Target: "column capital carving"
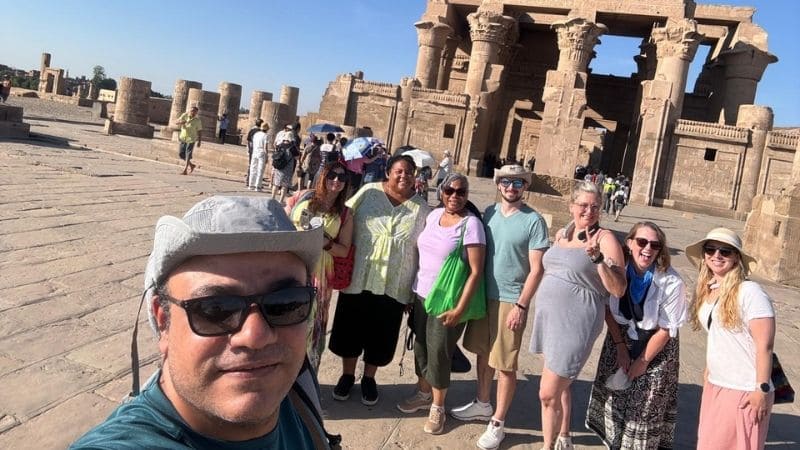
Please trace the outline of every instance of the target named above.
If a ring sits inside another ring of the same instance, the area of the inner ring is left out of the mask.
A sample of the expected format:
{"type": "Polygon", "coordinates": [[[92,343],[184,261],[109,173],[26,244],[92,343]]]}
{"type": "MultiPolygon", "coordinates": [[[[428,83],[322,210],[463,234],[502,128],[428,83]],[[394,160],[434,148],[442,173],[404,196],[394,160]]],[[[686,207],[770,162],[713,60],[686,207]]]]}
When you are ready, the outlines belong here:
{"type": "Polygon", "coordinates": [[[470,28],[470,36],[472,41],[485,41],[498,44],[506,44],[510,38],[514,38],[517,28],[517,22],[514,18],[495,12],[478,10],[480,11],[469,14],[467,18],[470,28]]]}
{"type": "Polygon", "coordinates": [[[696,21],[689,19],[674,20],[670,19],[664,27],[654,27],[651,33],[651,41],[656,47],[656,53],[658,58],[677,57],[686,61],[692,61],[696,53],[698,47],[704,35],[697,31],[697,25],[696,21]]]}
{"type": "Polygon", "coordinates": [[[417,30],[418,40],[418,46],[425,46],[434,47],[440,49],[444,47],[447,39],[453,32],[453,30],[447,23],[428,21],[421,21],[414,24],[417,30]]]}
{"type": "Polygon", "coordinates": [[[778,58],[772,54],[762,50],[752,45],[739,42],[732,48],[724,51],[719,54],[718,59],[723,67],[726,79],[735,78],[742,78],[756,81],[760,80],[767,66],[772,63],[777,62],[778,58]]]}
{"type": "Polygon", "coordinates": [[[569,71],[586,72],[589,62],[594,56],[593,47],[600,43],[599,36],[607,32],[607,27],[602,24],[597,24],[581,17],[575,17],[556,22],[550,26],[557,32],[558,46],[560,51],[558,67],[558,71],[569,71]]]}

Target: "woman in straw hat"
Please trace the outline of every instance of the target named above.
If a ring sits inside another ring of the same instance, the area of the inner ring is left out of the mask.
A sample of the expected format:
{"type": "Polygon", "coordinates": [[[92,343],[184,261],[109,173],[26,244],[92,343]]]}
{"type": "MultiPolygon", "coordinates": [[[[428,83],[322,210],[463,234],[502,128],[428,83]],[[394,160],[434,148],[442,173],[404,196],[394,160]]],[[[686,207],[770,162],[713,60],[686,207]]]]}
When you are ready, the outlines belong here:
{"type": "Polygon", "coordinates": [[[690,318],[695,329],[703,328],[708,332],[706,366],[698,432],[698,449],[760,449],[764,447],[774,398],[774,388],[771,382],[772,352],[775,330],[774,310],[771,300],[758,283],[745,279],[756,266],[756,261],[743,251],[740,236],[727,228],[717,228],[710,231],[705,238],[687,247],[686,254],[690,261],[700,268],[690,318]]]}

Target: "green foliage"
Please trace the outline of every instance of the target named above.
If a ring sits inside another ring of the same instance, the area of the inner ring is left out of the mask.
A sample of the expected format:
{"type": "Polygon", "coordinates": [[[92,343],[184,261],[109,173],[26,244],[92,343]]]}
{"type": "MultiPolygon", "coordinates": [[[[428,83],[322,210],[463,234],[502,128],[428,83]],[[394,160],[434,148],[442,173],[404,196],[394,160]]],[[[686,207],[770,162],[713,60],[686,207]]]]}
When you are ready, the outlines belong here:
{"type": "MultiPolygon", "coordinates": [[[[105,69],[101,65],[97,65],[93,67],[93,75],[91,81],[96,86],[101,86],[101,84],[106,78],[105,69]]],[[[114,84],[116,88],[116,83],[114,83],[114,84]]]]}
{"type": "Polygon", "coordinates": [[[104,78],[104,79],[100,81],[97,85],[98,85],[100,89],[116,90],[117,86],[117,82],[114,79],[110,78],[104,78]]]}

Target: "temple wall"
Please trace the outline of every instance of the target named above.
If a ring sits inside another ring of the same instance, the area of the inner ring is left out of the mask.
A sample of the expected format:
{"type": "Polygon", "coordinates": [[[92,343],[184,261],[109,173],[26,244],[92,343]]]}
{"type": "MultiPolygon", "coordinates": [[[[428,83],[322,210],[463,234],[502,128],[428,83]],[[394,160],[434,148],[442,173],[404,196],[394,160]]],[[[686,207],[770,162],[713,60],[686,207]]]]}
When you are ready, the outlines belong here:
{"type": "Polygon", "coordinates": [[[153,97],[149,97],[149,122],[162,125],[168,125],[172,103],[171,99],[153,97]]]}
{"type": "Polygon", "coordinates": [[[793,162],[800,137],[797,133],[791,133],[779,131],[772,131],[768,133],[766,147],[761,167],[759,187],[758,193],[768,195],[779,195],[786,187],[790,185],[793,162]]]}

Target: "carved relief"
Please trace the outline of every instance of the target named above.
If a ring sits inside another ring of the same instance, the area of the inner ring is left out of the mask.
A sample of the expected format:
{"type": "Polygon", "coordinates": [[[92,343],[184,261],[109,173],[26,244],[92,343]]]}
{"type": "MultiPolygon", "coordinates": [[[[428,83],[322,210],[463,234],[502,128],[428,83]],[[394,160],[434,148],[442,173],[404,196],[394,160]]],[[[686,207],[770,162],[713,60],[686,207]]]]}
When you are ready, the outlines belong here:
{"type": "Polygon", "coordinates": [[[735,140],[738,142],[747,142],[749,135],[749,129],[715,123],[696,121],[681,119],[677,121],[675,131],[677,133],[689,133],[711,137],[735,140]]]}
{"type": "Polygon", "coordinates": [[[518,37],[518,31],[516,31],[517,21],[508,16],[493,12],[479,10],[478,12],[472,13],[467,16],[470,28],[470,36],[472,41],[485,41],[498,44],[506,44],[509,38],[518,37]]]}
{"type": "Polygon", "coordinates": [[[589,61],[594,55],[593,47],[600,43],[599,36],[607,32],[607,27],[602,24],[597,24],[579,17],[569,19],[555,23],[550,27],[557,32],[558,44],[560,52],[558,70],[569,70],[585,72],[588,66],[589,61]]]}
{"type": "Polygon", "coordinates": [[[412,91],[412,98],[418,99],[440,104],[464,107],[467,105],[469,95],[446,92],[434,89],[427,89],[418,87],[414,87],[412,91]]]}
{"type": "Polygon", "coordinates": [[[672,57],[676,57],[688,61],[692,61],[699,45],[704,36],[697,31],[697,24],[694,20],[688,19],[674,20],[670,19],[664,27],[654,27],[651,33],[651,40],[656,46],[657,58],[672,57]]]}
{"type": "Polygon", "coordinates": [[[353,93],[367,93],[381,95],[391,97],[396,97],[398,94],[399,86],[389,83],[355,80],[353,87],[353,93]]]}

